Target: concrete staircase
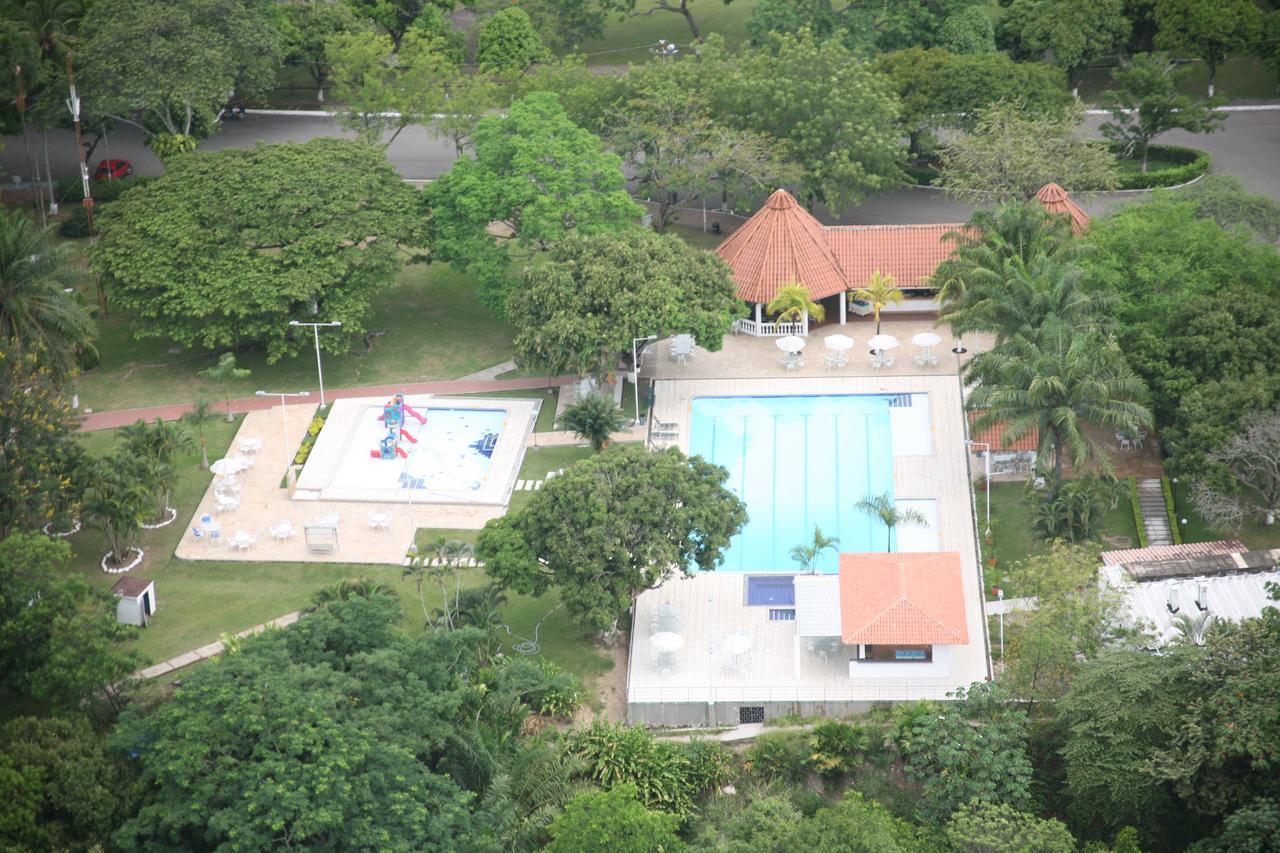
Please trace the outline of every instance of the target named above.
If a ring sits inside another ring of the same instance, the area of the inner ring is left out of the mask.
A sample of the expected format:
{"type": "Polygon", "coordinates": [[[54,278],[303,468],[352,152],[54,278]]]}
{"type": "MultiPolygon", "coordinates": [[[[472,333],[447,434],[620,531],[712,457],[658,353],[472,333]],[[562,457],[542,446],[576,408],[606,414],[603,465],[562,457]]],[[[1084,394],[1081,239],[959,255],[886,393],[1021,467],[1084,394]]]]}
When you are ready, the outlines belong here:
{"type": "Polygon", "coordinates": [[[1144,479],[1137,482],[1137,490],[1148,546],[1172,545],[1173,541],[1169,525],[1169,520],[1161,480],[1157,479],[1144,479]]]}

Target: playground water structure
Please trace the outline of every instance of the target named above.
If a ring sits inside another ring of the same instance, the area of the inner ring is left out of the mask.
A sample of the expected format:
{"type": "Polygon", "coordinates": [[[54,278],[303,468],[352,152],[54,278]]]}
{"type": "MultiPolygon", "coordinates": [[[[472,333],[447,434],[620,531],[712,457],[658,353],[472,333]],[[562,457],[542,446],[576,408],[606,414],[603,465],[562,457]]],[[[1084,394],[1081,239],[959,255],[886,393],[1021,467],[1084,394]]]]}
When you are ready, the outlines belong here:
{"type": "Polygon", "coordinates": [[[296,483],[293,499],[496,505],[507,504],[541,401],[534,399],[486,399],[396,395],[391,398],[355,398],[336,401],[296,483]]]}

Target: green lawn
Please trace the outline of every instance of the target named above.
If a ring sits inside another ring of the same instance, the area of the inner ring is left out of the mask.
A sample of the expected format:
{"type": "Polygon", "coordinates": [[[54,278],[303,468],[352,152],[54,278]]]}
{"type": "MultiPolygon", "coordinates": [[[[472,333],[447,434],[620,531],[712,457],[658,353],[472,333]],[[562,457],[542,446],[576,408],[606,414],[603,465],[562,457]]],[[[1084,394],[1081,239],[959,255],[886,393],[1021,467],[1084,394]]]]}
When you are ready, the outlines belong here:
{"type": "MultiPolygon", "coordinates": [[[[1253,57],[1232,57],[1219,66],[1215,83],[1216,93],[1232,101],[1261,100],[1275,100],[1277,96],[1277,74],[1263,65],[1260,59],[1253,57]]],[[[1081,80],[1080,94],[1082,99],[1091,103],[1096,102],[1100,94],[1111,85],[1111,70],[1107,68],[1090,68],[1081,80]]],[[[1201,97],[1207,96],[1208,69],[1202,62],[1195,62],[1179,88],[1186,93],[1201,97]]]]}
{"type": "MultiPolygon", "coordinates": [[[[985,594],[990,599],[990,587],[1003,585],[1005,573],[1017,562],[1045,551],[1046,543],[1037,536],[1031,520],[1030,509],[1024,497],[1024,484],[1018,483],[993,483],[991,491],[991,544],[983,537],[982,548],[986,586],[985,594]],[[994,567],[989,562],[993,558],[997,561],[994,567]]],[[[1116,506],[1104,516],[1102,535],[1105,548],[1128,547],[1121,540],[1128,539],[1128,546],[1137,547],[1137,536],[1130,502],[1126,491],[1116,506]],[[1107,542],[1108,537],[1115,543],[1107,542]]],[[[976,492],[979,534],[984,534],[986,523],[986,494],[979,488],[976,492]]],[[[1008,590],[1008,596],[1017,596],[1016,590],[1008,590]]]]}
{"type": "MultiPolygon", "coordinates": [[[[1153,154],[1148,159],[1148,172],[1180,167],[1187,164],[1170,158],[1159,157],[1153,154]]],[[[1121,174],[1138,174],[1141,170],[1141,159],[1116,157],[1117,172],[1121,174]]]]}
{"type": "Polygon", "coordinates": [[[593,452],[590,447],[570,446],[530,448],[526,452],[522,466],[518,475],[518,479],[535,480],[544,479],[548,472],[569,467],[575,463],[591,456],[593,452]]]}
{"type": "MultiPolygon", "coordinates": [[[[326,388],[457,378],[510,359],[513,329],[475,300],[475,279],[443,265],[409,265],[403,269],[396,284],[374,298],[367,329],[386,333],[373,338],[369,348],[358,338],[347,355],[323,357],[326,388]]],[[[113,311],[110,318],[99,323],[98,346],[102,356],[102,364],[75,380],[82,406],[102,410],[191,401],[200,396],[222,400],[223,388],[195,376],[196,371],[214,362],[217,354],[198,351],[170,352],[170,341],[134,337],[131,316],[113,311]]],[[[314,351],[307,347],[300,356],[268,365],[260,350],[242,355],[240,365],[254,371],[250,377],[229,384],[232,397],[251,396],[256,389],[282,390],[315,389],[317,380],[314,351]]]]}
{"type": "Polygon", "coordinates": [[[1254,517],[1245,522],[1240,531],[1226,534],[1215,530],[1196,512],[1189,498],[1190,489],[1186,482],[1173,484],[1175,512],[1180,520],[1185,518],[1187,522],[1182,528],[1183,542],[1201,542],[1232,538],[1239,539],[1251,550],[1264,550],[1280,547],[1280,524],[1266,526],[1261,518],[1254,517]]]}
{"type": "MultiPolygon", "coordinates": [[[[405,609],[404,627],[412,633],[423,630],[422,610],[413,581],[402,579],[399,566],[308,563],[191,562],[175,559],[172,555],[181,537],[189,534],[185,526],[212,476],[198,468],[198,449],[176,462],[180,477],[173,501],[179,520],[164,529],[143,532],[140,542],[147,554],[144,564],[132,573],[156,580],[158,610],[151,626],[140,632],[135,647],[152,661],[163,660],[218,639],[224,633],[241,631],[308,605],[315,592],[327,584],[350,577],[366,576],[388,583],[397,590],[405,609]]],[[[562,609],[556,611],[539,629],[544,654],[587,680],[610,667],[609,658],[598,653],[562,609]]],[[[70,538],[74,558],[67,570],[81,574],[95,587],[108,590],[118,578],[101,572],[97,564],[106,549],[104,538],[97,530],[86,530],[70,538]]],[[[512,595],[503,611],[504,620],[519,637],[532,637],[535,624],[559,602],[555,595],[537,599],[512,595]]],[[[239,418],[231,424],[219,419],[206,427],[210,458],[223,456],[239,426],[239,418]]],[[[116,431],[100,431],[80,436],[85,448],[94,455],[108,453],[116,444],[116,431]]],[[[546,458],[547,467],[568,465],[569,455],[551,451],[546,458]]],[[[464,572],[464,583],[470,587],[485,582],[481,569],[464,572]]],[[[474,538],[475,531],[433,531],[456,538],[474,538]]],[[[427,595],[428,610],[438,605],[438,593],[427,595]]]]}
{"type": "MultiPolygon", "coordinates": [[[[683,50],[689,50],[693,40],[690,28],[682,15],[657,10],[651,14],[619,20],[615,17],[607,23],[604,38],[584,43],[578,52],[586,53],[588,65],[622,65],[649,61],[653,57],[648,49],[662,39],[676,43],[683,50]]],[[[722,35],[730,48],[735,47],[746,38],[745,24],[758,0],[735,0],[730,4],[715,0],[691,0],[690,7],[704,37],[714,33],[722,35]]],[[[646,0],[640,0],[635,8],[642,12],[653,6],[646,0]]]]}

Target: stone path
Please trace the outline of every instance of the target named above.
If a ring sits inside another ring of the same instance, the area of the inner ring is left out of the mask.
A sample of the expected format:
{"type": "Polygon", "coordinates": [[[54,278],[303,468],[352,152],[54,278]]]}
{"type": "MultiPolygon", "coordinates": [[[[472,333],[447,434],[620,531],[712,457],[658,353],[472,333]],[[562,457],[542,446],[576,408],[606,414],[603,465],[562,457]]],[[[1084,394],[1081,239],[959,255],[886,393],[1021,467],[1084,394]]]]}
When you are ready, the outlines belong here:
{"type": "MultiPolygon", "coordinates": [[[[398,392],[409,394],[468,394],[537,389],[572,381],[573,377],[564,376],[555,378],[537,377],[501,380],[491,379],[469,379],[427,381],[335,389],[326,389],[326,400],[371,396],[389,396],[398,392]]],[[[190,403],[95,412],[85,416],[80,428],[82,432],[116,428],[128,425],[138,420],[176,420],[193,408],[190,403]]],[[[231,400],[232,411],[239,413],[267,410],[279,404],[279,397],[255,397],[231,400]]],[[[217,409],[222,410],[223,406],[220,400],[217,409]]],[[[504,367],[500,364],[491,370],[504,367]]]]}
{"type": "MultiPolygon", "coordinates": [[[[203,660],[217,656],[224,651],[224,642],[216,641],[199,648],[146,668],[134,673],[136,677],[146,680],[163,676],[203,660]]],[[[283,628],[296,622],[301,615],[301,611],[294,611],[271,621],[237,633],[235,637],[248,637],[262,632],[269,628],[283,628]]]]}
{"type": "Polygon", "coordinates": [[[1160,479],[1142,479],[1137,482],[1137,489],[1148,546],[1169,545],[1173,544],[1169,523],[1168,512],[1160,479]]]}
{"type": "Polygon", "coordinates": [[[461,377],[458,381],[482,381],[495,380],[502,374],[516,369],[516,364],[513,360],[509,360],[502,363],[486,369],[461,377]]]}

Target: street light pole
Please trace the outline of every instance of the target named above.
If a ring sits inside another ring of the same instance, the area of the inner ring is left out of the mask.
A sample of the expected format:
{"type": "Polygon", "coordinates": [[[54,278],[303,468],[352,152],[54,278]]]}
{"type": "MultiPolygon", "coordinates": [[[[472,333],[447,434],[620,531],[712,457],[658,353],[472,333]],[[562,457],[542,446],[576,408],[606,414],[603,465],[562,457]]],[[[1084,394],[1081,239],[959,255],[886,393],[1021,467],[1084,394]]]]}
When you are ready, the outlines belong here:
{"type": "Polygon", "coordinates": [[[270,392],[262,390],[257,390],[254,395],[260,397],[279,397],[282,414],[282,444],[285,463],[285,475],[287,476],[289,465],[289,448],[286,403],[286,398],[307,397],[311,396],[308,391],[290,392],[270,392]]]}
{"type": "Polygon", "coordinates": [[[643,347],[637,350],[637,344],[643,342],[647,343],[657,339],[657,335],[651,335],[633,339],[633,363],[632,380],[634,393],[635,411],[635,423],[639,424],[639,354],[643,352],[643,347]]]}
{"type": "Polygon", "coordinates": [[[336,328],[342,326],[341,321],[319,322],[305,322],[293,320],[288,324],[292,327],[310,326],[313,330],[319,382],[320,404],[322,408],[325,404],[322,365],[318,333],[320,327],[336,328]]]}

